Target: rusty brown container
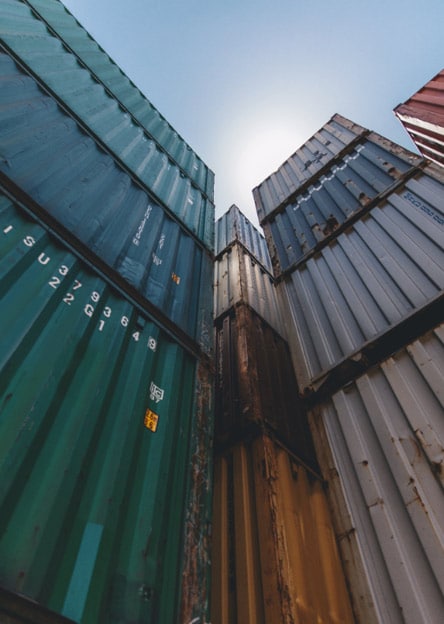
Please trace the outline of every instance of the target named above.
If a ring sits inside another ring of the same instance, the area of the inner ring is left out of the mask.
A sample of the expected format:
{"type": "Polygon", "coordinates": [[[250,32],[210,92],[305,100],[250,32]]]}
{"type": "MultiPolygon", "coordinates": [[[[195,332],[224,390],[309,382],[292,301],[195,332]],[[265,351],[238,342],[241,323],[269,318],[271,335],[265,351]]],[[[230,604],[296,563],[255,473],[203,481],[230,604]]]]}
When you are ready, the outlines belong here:
{"type": "Polygon", "coordinates": [[[242,439],[253,431],[265,429],[281,439],[284,444],[289,446],[308,463],[313,463],[314,453],[310,435],[305,417],[299,405],[296,382],[287,342],[268,325],[265,321],[246,305],[239,305],[232,309],[230,314],[216,320],[216,352],[217,372],[215,425],[217,442],[224,444],[235,439],[242,439]]]}
{"type": "Polygon", "coordinates": [[[251,441],[236,444],[215,458],[213,547],[212,624],[292,624],[299,622],[306,624],[350,624],[354,622],[322,483],[320,479],[295,457],[264,434],[251,441]]]}
{"type": "Polygon", "coordinates": [[[426,157],[439,165],[444,166],[444,68],[412,96],[394,109],[395,114],[402,123],[420,152],[426,157]]]}

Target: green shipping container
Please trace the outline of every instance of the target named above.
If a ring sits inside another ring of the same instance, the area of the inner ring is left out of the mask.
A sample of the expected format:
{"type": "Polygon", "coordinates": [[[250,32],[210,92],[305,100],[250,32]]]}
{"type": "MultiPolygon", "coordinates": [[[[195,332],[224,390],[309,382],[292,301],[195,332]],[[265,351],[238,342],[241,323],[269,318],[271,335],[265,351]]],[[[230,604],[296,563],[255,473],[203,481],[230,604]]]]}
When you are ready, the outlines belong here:
{"type": "Polygon", "coordinates": [[[123,296],[51,234],[3,196],[0,200],[0,312],[3,326],[0,353],[0,587],[28,597],[40,605],[81,624],[132,623],[167,623],[206,617],[208,560],[206,550],[209,515],[209,437],[211,433],[211,376],[206,367],[131,301],[123,296]]]}
{"type": "MultiPolygon", "coordinates": [[[[77,122],[60,108],[52,98],[41,90],[35,79],[21,69],[8,54],[2,53],[0,48],[0,179],[13,195],[22,199],[30,209],[54,228],[58,226],[59,233],[98,266],[106,264],[116,280],[124,279],[128,288],[134,289],[196,342],[208,353],[212,349],[212,258],[199,241],[162,207],[83,131],[77,122]]],[[[150,168],[150,176],[156,177],[156,169],[153,164],[150,168]]],[[[198,210],[196,226],[200,223],[198,210]]]]}
{"type": "Polygon", "coordinates": [[[23,69],[35,77],[39,85],[93,137],[103,151],[111,155],[115,161],[166,209],[177,218],[212,252],[214,235],[214,207],[213,200],[214,176],[197,155],[180,140],[181,155],[155,131],[149,132],[150,122],[133,111],[128,99],[137,90],[133,87],[123,91],[108,83],[107,73],[100,61],[109,66],[109,59],[103,52],[101,61],[82,52],[82,45],[70,38],[76,31],[95,48],[95,44],[77,23],[68,20],[74,28],[74,33],[67,27],[66,18],[54,14],[54,2],[50,1],[25,3],[19,0],[1,0],[0,5],[0,46],[17,61],[23,69]],[[45,15],[45,22],[37,11],[45,15]],[[27,5],[36,5],[37,10],[27,5]]]}
{"type": "Polygon", "coordinates": [[[57,35],[78,59],[80,63],[84,63],[109,92],[115,97],[132,117],[134,123],[140,125],[149,137],[153,138],[170,157],[211,200],[213,200],[214,174],[137,87],[88,33],[59,0],[26,0],[26,4],[32,9],[33,13],[46,23],[49,29],[57,35]]]}

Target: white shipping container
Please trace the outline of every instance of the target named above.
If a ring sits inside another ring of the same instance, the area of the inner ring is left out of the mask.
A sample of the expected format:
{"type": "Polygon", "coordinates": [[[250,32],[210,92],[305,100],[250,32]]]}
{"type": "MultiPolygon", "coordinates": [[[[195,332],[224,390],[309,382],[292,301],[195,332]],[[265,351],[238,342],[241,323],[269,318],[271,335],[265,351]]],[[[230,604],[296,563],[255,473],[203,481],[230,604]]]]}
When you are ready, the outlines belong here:
{"type": "Polygon", "coordinates": [[[444,613],[443,591],[444,587],[444,500],[442,491],[444,455],[444,325],[441,325],[375,367],[309,413],[309,419],[322,472],[327,482],[334,523],[347,575],[357,621],[361,623],[440,624],[444,613]]]}

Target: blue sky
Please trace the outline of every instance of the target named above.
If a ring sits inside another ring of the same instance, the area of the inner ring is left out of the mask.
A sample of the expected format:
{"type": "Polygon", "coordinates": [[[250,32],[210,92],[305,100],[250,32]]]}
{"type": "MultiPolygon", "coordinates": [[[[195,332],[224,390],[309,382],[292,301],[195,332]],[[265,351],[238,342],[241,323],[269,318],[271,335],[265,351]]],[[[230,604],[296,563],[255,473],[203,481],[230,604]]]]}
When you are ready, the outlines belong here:
{"type": "Polygon", "coordinates": [[[444,0],[238,0],[63,0],[67,7],[212,169],[216,175],[215,201],[218,217],[235,202],[256,225],[257,221],[251,190],[273,171],[333,115],[337,112],[413,150],[413,144],[391,110],[404,101],[444,67],[444,0]]]}

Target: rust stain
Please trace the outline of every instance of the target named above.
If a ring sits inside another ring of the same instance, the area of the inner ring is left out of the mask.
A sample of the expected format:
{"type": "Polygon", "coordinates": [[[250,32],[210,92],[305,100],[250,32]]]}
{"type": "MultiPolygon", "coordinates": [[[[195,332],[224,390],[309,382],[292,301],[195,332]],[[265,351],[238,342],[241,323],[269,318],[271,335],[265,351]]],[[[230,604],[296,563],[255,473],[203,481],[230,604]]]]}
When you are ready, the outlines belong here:
{"type": "Polygon", "coordinates": [[[183,578],[181,591],[180,622],[200,621],[205,622],[209,613],[209,584],[211,527],[210,523],[211,511],[211,469],[210,456],[213,427],[212,409],[213,399],[212,393],[213,385],[212,374],[203,365],[199,365],[197,373],[196,398],[196,422],[192,440],[192,471],[185,529],[183,578]]]}
{"type": "Polygon", "coordinates": [[[432,470],[435,475],[442,475],[443,471],[443,462],[441,461],[435,461],[437,462],[432,462],[432,470]]]}
{"type": "Polygon", "coordinates": [[[339,224],[337,220],[333,215],[329,215],[329,216],[326,221],[326,224],[323,230],[323,232],[326,236],[334,232],[339,226],[339,224]]]}
{"type": "Polygon", "coordinates": [[[370,509],[373,507],[379,506],[383,506],[384,505],[384,501],[382,498],[378,497],[374,502],[368,505],[369,510],[370,509]]]}

